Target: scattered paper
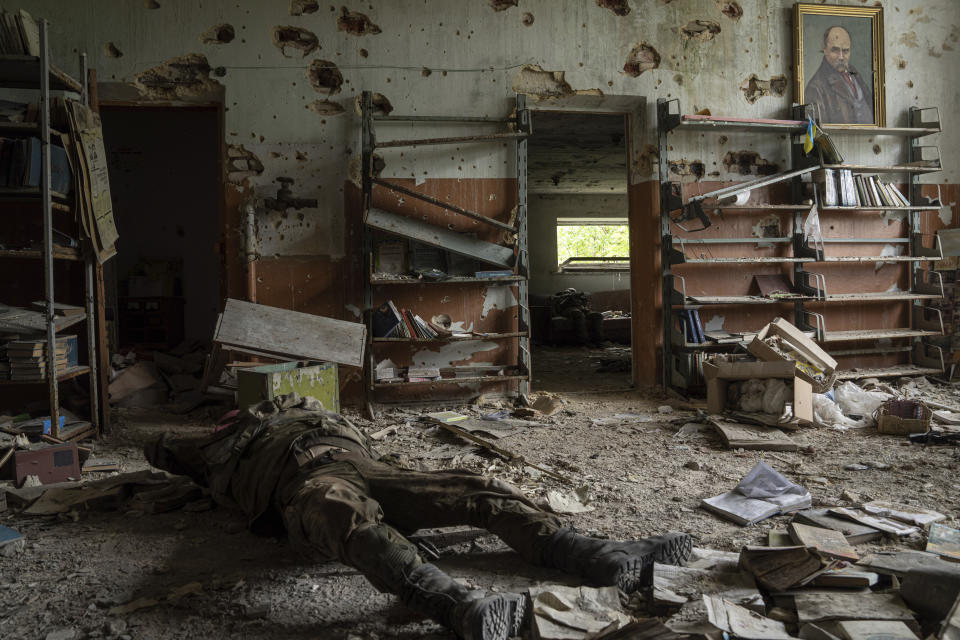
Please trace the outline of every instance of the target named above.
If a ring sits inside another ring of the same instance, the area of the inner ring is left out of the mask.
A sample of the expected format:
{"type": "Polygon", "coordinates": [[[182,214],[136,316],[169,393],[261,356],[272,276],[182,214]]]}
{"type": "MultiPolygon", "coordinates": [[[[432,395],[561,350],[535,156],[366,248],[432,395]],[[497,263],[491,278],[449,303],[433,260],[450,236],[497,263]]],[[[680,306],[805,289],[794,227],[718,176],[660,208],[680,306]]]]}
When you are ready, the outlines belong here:
{"type": "Polygon", "coordinates": [[[600,637],[604,634],[622,628],[631,622],[631,618],[622,612],[617,588],[611,586],[597,589],[586,587],[570,587],[558,585],[539,585],[528,589],[532,603],[534,635],[542,640],[583,640],[600,637]]]}
{"type": "Polygon", "coordinates": [[[722,631],[730,634],[734,637],[746,640],[789,640],[793,637],[787,633],[783,622],[772,620],[747,609],[714,596],[704,595],[703,597],[710,623],[722,631]]]}
{"type": "Polygon", "coordinates": [[[575,514],[589,512],[595,509],[593,506],[589,506],[589,497],[587,487],[583,487],[572,491],[567,491],[563,492],[555,490],[551,490],[547,492],[547,501],[550,507],[555,513],[562,514],[575,514]]]}

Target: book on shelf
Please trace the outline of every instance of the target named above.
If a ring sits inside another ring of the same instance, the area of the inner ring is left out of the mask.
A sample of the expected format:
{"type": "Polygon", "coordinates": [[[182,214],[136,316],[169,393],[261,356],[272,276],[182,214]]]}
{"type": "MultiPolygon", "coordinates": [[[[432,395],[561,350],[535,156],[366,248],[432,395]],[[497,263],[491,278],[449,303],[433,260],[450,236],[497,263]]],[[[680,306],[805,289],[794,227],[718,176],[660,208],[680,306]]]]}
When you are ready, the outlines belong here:
{"type": "Polygon", "coordinates": [[[402,317],[405,323],[407,333],[406,337],[411,338],[420,338],[424,337],[417,329],[410,313],[407,309],[403,308],[401,311],[402,317]]]}
{"type": "Polygon", "coordinates": [[[395,336],[397,328],[400,323],[399,319],[395,317],[389,305],[385,303],[374,311],[371,317],[371,330],[373,337],[390,337],[395,336]]]}
{"type": "Polygon", "coordinates": [[[890,182],[888,185],[891,191],[896,198],[901,202],[902,206],[906,207],[911,206],[908,198],[901,192],[897,186],[890,182]]]}
{"type": "Polygon", "coordinates": [[[393,302],[392,300],[388,300],[387,303],[392,313],[398,322],[397,333],[395,333],[393,337],[402,337],[409,338],[413,336],[408,331],[402,315],[400,311],[393,302]]]}
{"type": "Polygon", "coordinates": [[[40,55],[39,27],[31,15],[23,9],[15,11],[4,11],[0,16],[0,53],[4,54],[38,56],[40,55]]]}
{"type": "Polygon", "coordinates": [[[858,200],[861,206],[869,206],[869,201],[866,192],[864,178],[862,175],[858,174],[854,176],[854,180],[858,200]]]}
{"type": "Polygon", "coordinates": [[[823,186],[823,194],[824,206],[832,207],[838,205],[839,200],[837,190],[837,185],[835,177],[835,171],[832,169],[824,169],[820,178],[823,186]]]}

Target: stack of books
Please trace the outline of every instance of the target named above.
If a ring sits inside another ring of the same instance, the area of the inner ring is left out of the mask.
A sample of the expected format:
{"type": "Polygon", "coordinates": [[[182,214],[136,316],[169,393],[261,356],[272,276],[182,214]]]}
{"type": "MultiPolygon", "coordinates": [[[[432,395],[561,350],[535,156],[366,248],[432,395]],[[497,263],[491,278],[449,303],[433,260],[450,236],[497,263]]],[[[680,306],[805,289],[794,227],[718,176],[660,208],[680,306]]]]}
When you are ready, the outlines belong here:
{"type": "MultiPolygon", "coordinates": [[[[0,187],[39,187],[41,172],[41,142],[39,138],[0,138],[0,187]]],[[[72,176],[66,152],[62,147],[52,144],[50,148],[51,156],[51,190],[63,194],[69,193],[72,183],[72,176]]]]}
{"type": "MultiPolygon", "coordinates": [[[[10,379],[27,381],[47,379],[47,340],[15,340],[7,343],[6,348],[6,354],[9,361],[10,373],[10,379]]],[[[56,339],[56,366],[58,371],[65,371],[68,367],[68,350],[67,337],[56,339]]]]}
{"type": "Polygon", "coordinates": [[[905,207],[910,206],[910,202],[892,182],[882,182],[877,175],[854,175],[851,170],[839,169],[841,170],[824,169],[820,178],[823,188],[823,205],[829,207],[838,206],[861,207],[905,207]]]}
{"type": "Polygon", "coordinates": [[[392,300],[388,300],[373,313],[372,324],[372,332],[374,337],[435,339],[453,336],[451,331],[431,321],[426,321],[418,315],[406,309],[399,309],[392,300]]]}

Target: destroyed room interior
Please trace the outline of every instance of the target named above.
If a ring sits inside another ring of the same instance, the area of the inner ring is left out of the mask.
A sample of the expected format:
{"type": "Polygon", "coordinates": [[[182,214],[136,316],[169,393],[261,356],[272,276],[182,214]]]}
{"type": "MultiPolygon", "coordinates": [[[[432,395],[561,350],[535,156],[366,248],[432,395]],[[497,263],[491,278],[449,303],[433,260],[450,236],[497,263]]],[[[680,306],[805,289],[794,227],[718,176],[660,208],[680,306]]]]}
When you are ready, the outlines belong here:
{"type": "Polygon", "coordinates": [[[330,639],[335,640],[960,640],[960,0],[367,0],[15,0],[0,7],[0,640],[330,639]]]}

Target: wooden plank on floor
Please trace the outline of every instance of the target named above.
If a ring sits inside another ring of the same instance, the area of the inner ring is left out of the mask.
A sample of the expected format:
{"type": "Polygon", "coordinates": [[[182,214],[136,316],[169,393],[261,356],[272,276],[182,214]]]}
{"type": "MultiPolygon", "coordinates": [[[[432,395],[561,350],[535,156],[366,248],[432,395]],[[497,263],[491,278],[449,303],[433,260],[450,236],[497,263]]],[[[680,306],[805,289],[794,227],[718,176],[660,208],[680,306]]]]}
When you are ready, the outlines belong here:
{"type": "Polygon", "coordinates": [[[333,319],[320,316],[228,298],[213,342],[232,345],[308,359],[333,362],[351,366],[362,366],[366,329],[364,324],[333,319]]]}
{"type": "Polygon", "coordinates": [[[478,240],[463,234],[412,219],[405,216],[391,213],[380,209],[370,208],[365,216],[365,224],[373,228],[395,235],[440,248],[461,255],[476,259],[486,263],[505,268],[512,268],[514,264],[514,252],[513,248],[478,240]]]}

